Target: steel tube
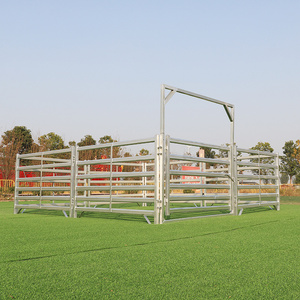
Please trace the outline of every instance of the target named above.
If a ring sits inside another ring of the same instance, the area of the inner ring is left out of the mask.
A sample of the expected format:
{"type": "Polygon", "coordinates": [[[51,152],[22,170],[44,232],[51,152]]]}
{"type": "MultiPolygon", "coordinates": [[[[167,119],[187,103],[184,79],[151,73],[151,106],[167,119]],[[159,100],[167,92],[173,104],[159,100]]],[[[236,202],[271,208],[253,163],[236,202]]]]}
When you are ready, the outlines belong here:
{"type": "Polygon", "coordinates": [[[257,155],[257,156],[250,156],[249,159],[252,158],[250,159],[256,158],[260,155],[265,155],[265,157],[276,157],[277,155],[278,154],[266,151],[262,151],[249,149],[237,148],[237,151],[240,152],[247,153],[251,153],[257,155]]]}
{"type": "Polygon", "coordinates": [[[120,209],[114,208],[111,210],[108,208],[99,208],[81,207],[77,207],[77,211],[97,212],[117,213],[122,214],[134,214],[150,216],[154,216],[154,211],[152,210],[143,210],[125,209],[120,209]]]}
{"type": "MultiPolygon", "coordinates": [[[[153,143],[156,141],[152,138],[145,138],[147,139],[134,140],[130,141],[118,142],[114,142],[113,145],[115,147],[128,146],[133,145],[144,144],[153,143]]],[[[89,150],[105,148],[110,148],[112,143],[104,143],[106,144],[101,144],[95,145],[78,147],[78,151],[82,151],[89,150]]]]}
{"type": "Polygon", "coordinates": [[[69,148],[67,149],[55,150],[40,152],[24,154],[20,154],[19,157],[21,159],[23,159],[37,156],[41,156],[57,154],[66,153],[71,153],[71,149],[69,148]]]}
{"type": "MultiPolygon", "coordinates": [[[[42,191],[68,191],[70,190],[70,186],[61,187],[57,187],[53,186],[55,187],[42,187],[42,191]]],[[[28,191],[26,192],[33,191],[40,191],[40,187],[16,187],[16,190],[19,191],[24,191],[22,192],[28,191]]]]}
{"type": "MultiPolygon", "coordinates": [[[[230,185],[218,184],[170,184],[170,189],[230,189],[230,185]]],[[[187,181],[189,181],[188,179],[187,181]]]]}
{"type": "Polygon", "coordinates": [[[66,182],[66,179],[69,182],[71,178],[71,176],[67,175],[69,176],[49,176],[37,177],[33,177],[19,178],[18,181],[21,182],[40,182],[42,178],[42,182],[53,182],[51,181],[60,182],[66,182]]]}
{"type": "Polygon", "coordinates": [[[123,186],[125,185],[117,186],[113,186],[113,184],[110,188],[110,186],[77,186],[76,190],[79,191],[88,191],[86,190],[93,191],[109,191],[110,189],[113,191],[127,191],[131,190],[138,191],[146,191],[144,190],[150,191],[154,191],[156,187],[148,185],[132,186],[123,186]]]}
{"type": "MultiPolygon", "coordinates": [[[[174,170],[170,170],[170,175],[190,176],[194,176],[211,177],[228,177],[228,174],[224,173],[205,172],[195,171],[188,171],[174,170]]],[[[183,181],[187,181],[189,180],[185,180],[183,181]]]]}
{"type": "Polygon", "coordinates": [[[197,195],[194,194],[189,196],[187,195],[170,195],[170,201],[183,201],[181,200],[193,202],[195,200],[217,200],[217,199],[221,200],[225,200],[230,199],[230,195],[224,195],[220,194],[216,195],[197,195]]]}
{"type": "Polygon", "coordinates": [[[189,146],[193,146],[197,147],[206,148],[216,149],[218,150],[229,151],[229,149],[228,147],[216,145],[210,144],[201,143],[192,141],[179,139],[171,138],[170,139],[170,143],[173,144],[177,144],[189,146]]]}
{"type": "MultiPolygon", "coordinates": [[[[152,177],[155,175],[154,172],[112,172],[112,176],[113,178],[134,177],[152,177]]],[[[78,179],[83,179],[102,178],[110,178],[110,172],[99,172],[99,174],[92,174],[82,175],[78,175],[78,179]]]]}
{"type": "Polygon", "coordinates": [[[224,106],[224,105],[229,107],[232,108],[234,107],[234,105],[229,103],[225,102],[212,98],[202,95],[192,92],[178,88],[177,88],[167,85],[164,84],[163,87],[168,90],[173,90],[177,92],[178,93],[190,96],[204,100],[218,104],[224,106]]]}
{"type": "MultiPolygon", "coordinates": [[[[113,157],[112,162],[114,165],[118,164],[121,164],[127,161],[130,162],[137,161],[137,162],[141,161],[154,160],[154,155],[149,155],[145,156],[136,156],[132,157],[114,158],[113,157]]],[[[82,161],[78,161],[78,166],[85,165],[93,165],[97,164],[102,165],[109,165],[111,162],[111,160],[109,159],[98,159],[96,160],[90,160],[82,161]]],[[[141,166],[141,164],[125,164],[128,165],[133,166],[137,166],[137,165],[141,166]]]]}
{"type": "Polygon", "coordinates": [[[101,202],[105,202],[108,204],[115,202],[135,203],[141,203],[145,202],[150,203],[154,203],[155,199],[153,198],[145,198],[139,197],[141,198],[129,197],[122,197],[113,195],[111,198],[110,198],[108,194],[106,197],[88,196],[90,197],[78,196],[77,197],[77,201],[86,201],[101,202]]]}
{"type": "Polygon", "coordinates": [[[199,162],[203,162],[217,164],[222,164],[229,165],[230,163],[228,159],[225,160],[217,159],[204,158],[198,157],[187,156],[175,155],[170,155],[170,159],[175,160],[181,160],[187,162],[185,161],[199,162]]]}

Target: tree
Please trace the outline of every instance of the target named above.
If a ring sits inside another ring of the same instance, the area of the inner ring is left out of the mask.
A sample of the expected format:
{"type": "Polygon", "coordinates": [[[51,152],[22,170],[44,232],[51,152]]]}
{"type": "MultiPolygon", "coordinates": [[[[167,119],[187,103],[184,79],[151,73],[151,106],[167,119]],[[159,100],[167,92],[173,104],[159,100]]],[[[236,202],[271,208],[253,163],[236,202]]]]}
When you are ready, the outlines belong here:
{"type": "Polygon", "coordinates": [[[66,148],[64,144],[64,141],[61,136],[58,135],[53,132],[50,132],[50,133],[40,136],[38,139],[39,142],[41,147],[41,151],[57,150],[66,148]]]}
{"type": "MultiPolygon", "coordinates": [[[[9,179],[13,178],[16,159],[16,154],[24,154],[32,151],[33,141],[31,131],[24,126],[16,126],[11,130],[6,131],[2,136],[2,140],[0,144],[0,170],[4,179],[9,179]]],[[[25,164],[29,161],[25,161],[23,163],[25,164]]]]}
{"type": "MultiPolygon", "coordinates": [[[[99,143],[102,144],[109,143],[113,143],[117,142],[117,140],[113,140],[111,136],[105,135],[99,139],[99,143]]],[[[111,148],[109,147],[107,148],[103,148],[99,149],[99,155],[101,156],[103,155],[107,157],[108,158],[110,158],[111,154],[111,148]]],[[[115,158],[120,157],[120,153],[121,149],[122,148],[114,146],[113,149],[113,157],[115,158]]]]}
{"type": "Polygon", "coordinates": [[[2,175],[3,179],[13,179],[14,175],[14,171],[16,159],[16,155],[17,155],[21,147],[21,141],[18,141],[13,138],[12,138],[11,142],[6,145],[3,143],[3,139],[0,145],[0,168],[2,175]]]}
{"type": "Polygon", "coordinates": [[[3,145],[9,145],[13,143],[17,145],[18,147],[18,151],[16,151],[20,154],[24,154],[30,152],[33,143],[33,139],[31,134],[31,130],[28,129],[24,126],[15,126],[12,130],[6,131],[2,136],[2,141],[3,145]]]}
{"type": "MultiPolygon", "coordinates": [[[[80,151],[79,154],[79,159],[82,160],[91,160],[96,158],[97,156],[97,150],[86,150],[84,151],[80,151]]],[[[81,139],[81,141],[76,144],[81,147],[84,146],[88,146],[97,144],[96,143],[96,139],[95,141],[91,135],[85,135],[85,137],[81,139]]]]}
{"type": "Polygon", "coordinates": [[[85,135],[84,138],[82,138],[80,142],[77,143],[78,146],[82,146],[95,145],[96,143],[96,139],[95,141],[91,135],[85,135]]]}
{"type": "MultiPolygon", "coordinates": [[[[255,150],[268,152],[272,153],[275,151],[274,150],[268,142],[258,142],[255,146],[250,148],[250,149],[255,150]]],[[[269,175],[274,175],[274,171],[273,169],[269,169],[259,168],[261,169],[256,169],[252,170],[252,173],[255,175],[260,175],[264,176],[269,175]]],[[[255,163],[266,164],[270,164],[274,163],[274,158],[270,157],[272,158],[259,158],[251,159],[251,162],[255,163]]],[[[268,179],[263,179],[263,183],[266,184],[267,184],[272,181],[268,179]]],[[[250,155],[254,155],[256,154],[252,154],[250,155]]]]}
{"type": "Polygon", "coordinates": [[[295,143],[291,140],[287,142],[286,142],[282,149],[283,149],[283,154],[284,154],[281,159],[281,171],[286,173],[289,177],[289,181],[291,185],[292,183],[292,178],[299,173],[300,173],[300,167],[299,160],[297,160],[300,151],[299,144],[295,143]]]}

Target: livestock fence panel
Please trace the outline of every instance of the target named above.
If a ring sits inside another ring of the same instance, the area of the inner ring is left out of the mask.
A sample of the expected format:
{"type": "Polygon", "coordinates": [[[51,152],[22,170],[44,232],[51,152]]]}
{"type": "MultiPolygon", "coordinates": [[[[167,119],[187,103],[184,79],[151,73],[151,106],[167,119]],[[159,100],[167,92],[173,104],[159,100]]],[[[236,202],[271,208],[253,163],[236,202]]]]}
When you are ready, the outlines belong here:
{"type": "Polygon", "coordinates": [[[86,212],[93,212],[143,215],[146,220],[150,223],[149,217],[153,218],[155,224],[162,223],[162,205],[161,196],[163,192],[163,182],[160,173],[162,161],[162,149],[160,135],[150,139],[145,139],[126,142],[118,142],[82,147],[73,146],[68,149],[35,153],[22,155],[17,155],[16,166],[16,179],[14,212],[18,213],[27,209],[39,209],[60,210],[64,212],[65,216],[76,217],[86,212]],[[120,156],[119,153],[124,146],[152,146],[153,154],[138,156],[120,156]]]}
{"type": "Polygon", "coordinates": [[[125,142],[118,142],[93,146],[77,147],[77,158],[76,167],[77,171],[75,189],[75,210],[76,214],[86,212],[99,212],[143,215],[147,221],[149,216],[153,217],[155,223],[160,223],[159,196],[159,192],[158,171],[160,162],[158,157],[159,143],[159,137],[154,138],[125,142]],[[119,157],[118,153],[122,147],[139,146],[149,145],[150,144],[154,150],[154,154],[122,157],[119,157]],[[93,159],[85,160],[83,159],[88,156],[92,156],[93,159]]]}
{"type": "Polygon", "coordinates": [[[18,155],[17,155],[15,171],[16,176],[15,183],[15,200],[14,209],[16,214],[23,209],[39,209],[62,210],[67,216],[67,211],[71,217],[73,212],[72,199],[74,196],[72,193],[74,183],[75,167],[75,148],[73,147],[68,149],[50,151],[18,155]]]}
{"type": "Polygon", "coordinates": [[[197,216],[193,216],[190,218],[218,215],[223,215],[232,214],[233,210],[232,191],[232,182],[233,178],[232,170],[231,149],[227,146],[210,145],[202,143],[171,138],[167,135],[166,140],[166,147],[167,151],[166,160],[166,192],[164,201],[165,205],[165,214],[167,219],[172,220],[177,219],[175,215],[181,215],[181,218],[186,218],[185,214],[205,212],[197,216]],[[174,154],[171,147],[179,145],[186,147],[192,147],[197,150],[195,155],[188,153],[182,155],[174,154]],[[210,158],[204,157],[205,149],[209,151],[218,151],[219,155],[215,158],[210,158]]]}
{"type": "Polygon", "coordinates": [[[279,166],[279,156],[278,154],[250,149],[237,148],[237,185],[236,183],[238,201],[237,206],[241,213],[244,208],[253,207],[266,206],[275,207],[278,211],[280,208],[280,189],[279,166]]]}

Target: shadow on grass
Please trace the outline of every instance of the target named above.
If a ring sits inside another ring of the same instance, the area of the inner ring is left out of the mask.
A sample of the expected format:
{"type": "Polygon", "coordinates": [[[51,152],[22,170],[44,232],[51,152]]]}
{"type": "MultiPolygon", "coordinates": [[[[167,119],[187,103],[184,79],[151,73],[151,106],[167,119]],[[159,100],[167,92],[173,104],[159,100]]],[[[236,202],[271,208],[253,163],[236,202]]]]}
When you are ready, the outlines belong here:
{"type": "MultiPolygon", "coordinates": [[[[146,222],[144,215],[136,214],[119,213],[99,212],[79,212],[77,218],[105,219],[110,220],[123,221],[142,222],[146,222]]],[[[215,216],[220,216],[227,215],[231,212],[228,210],[221,210],[217,208],[214,210],[200,211],[198,210],[186,212],[183,210],[172,212],[170,216],[165,216],[165,220],[170,220],[190,218],[200,217],[215,216]]],[[[31,209],[27,209],[22,213],[26,214],[41,215],[46,216],[65,217],[63,211],[55,210],[31,209]]],[[[242,215],[270,211],[276,211],[275,208],[270,209],[270,207],[265,206],[261,207],[248,208],[244,209],[242,215]]],[[[123,204],[125,205],[118,206],[118,208],[129,209],[142,209],[139,207],[123,204]]],[[[154,216],[148,216],[145,214],[149,220],[153,224],[154,222],[154,216]]],[[[69,212],[67,210],[66,214],[69,216],[69,212]]],[[[148,209],[153,209],[153,207],[148,207],[148,209]]],[[[147,209],[147,207],[143,207],[143,209],[147,209]]]]}

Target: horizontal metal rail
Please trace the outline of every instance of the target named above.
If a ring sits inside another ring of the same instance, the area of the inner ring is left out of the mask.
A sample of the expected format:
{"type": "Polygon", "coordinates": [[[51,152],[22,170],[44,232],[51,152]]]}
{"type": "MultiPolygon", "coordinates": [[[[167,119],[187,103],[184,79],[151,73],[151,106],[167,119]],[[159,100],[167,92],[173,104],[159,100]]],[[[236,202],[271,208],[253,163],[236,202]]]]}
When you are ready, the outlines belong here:
{"type": "Polygon", "coordinates": [[[216,145],[210,144],[201,143],[192,141],[185,140],[179,139],[170,138],[170,143],[183,145],[187,146],[191,146],[207,148],[216,149],[226,151],[230,151],[229,147],[216,145]]]}
{"type": "Polygon", "coordinates": [[[52,155],[66,153],[71,153],[71,149],[69,147],[68,149],[54,150],[47,151],[41,152],[32,153],[24,154],[19,154],[19,159],[25,159],[33,157],[43,156],[46,160],[48,159],[45,157],[44,156],[47,155],[52,155]]]}
{"type": "Polygon", "coordinates": [[[23,196],[18,196],[17,195],[16,200],[33,200],[40,201],[38,200],[45,201],[49,200],[62,201],[68,201],[70,200],[70,196],[35,196],[21,195],[23,196]]]}
{"type": "Polygon", "coordinates": [[[237,165],[240,166],[250,166],[254,167],[258,169],[258,168],[269,169],[276,169],[277,167],[276,165],[268,164],[259,163],[245,162],[237,162],[237,165]]]}
{"type": "Polygon", "coordinates": [[[246,193],[240,194],[239,192],[238,197],[239,198],[250,198],[267,197],[274,197],[278,196],[278,193],[246,193]]]}
{"type": "Polygon", "coordinates": [[[69,163],[56,163],[54,164],[44,164],[40,165],[22,166],[18,167],[17,171],[25,171],[40,170],[44,168],[50,169],[51,168],[60,168],[71,167],[71,164],[69,163]]]}
{"type": "Polygon", "coordinates": [[[193,194],[175,195],[173,194],[169,196],[170,201],[180,201],[184,200],[185,201],[189,201],[193,202],[195,200],[228,200],[230,199],[230,195],[226,194],[222,195],[223,194],[211,195],[207,195],[193,194]]]}
{"type": "Polygon", "coordinates": [[[64,204],[64,205],[44,204],[16,204],[15,207],[17,209],[37,209],[54,210],[68,210],[70,209],[69,202],[68,205],[64,204]]]}
{"type": "MultiPolygon", "coordinates": [[[[43,169],[35,170],[30,171],[30,170],[24,172],[32,172],[40,173],[40,172],[44,173],[61,174],[70,174],[71,172],[70,170],[58,169],[47,169],[41,168],[43,169]]],[[[25,177],[23,178],[27,178],[31,176],[26,177],[26,173],[25,173],[25,177]]],[[[48,175],[43,175],[46,176],[48,175]]],[[[54,176],[56,176],[55,174],[54,176]]]]}
{"type": "Polygon", "coordinates": [[[76,210],[80,212],[80,211],[93,212],[102,212],[111,213],[130,214],[134,214],[150,216],[154,216],[154,211],[152,210],[143,210],[127,209],[111,208],[113,209],[105,208],[101,208],[83,207],[76,207],[76,210]]]}
{"type": "MultiPolygon", "coordinates": [[[[268,158],[272,157],[276,157],[277,155],[276,153],[268,152],[269,151],[264,151],[249,149],[237,148],[237,152],[250,153],[251,155],[251,153],[259,156],[262,155],[266,155],[264,156],[268,158]]],[[[257,158],[254,156],[251,156],[247,158],[252,159],[257,158]]],[[[241,157],[240,157],[237,159],[245,159],[241,157]]]]}
{"type": "Polygon", "coordinates": [[[154,160],[154,155],[146,155],[148,156],[143,156],[125,157],[121,158],[105,159],[90,160],[82,161],[78,161],[77,164],[78,166],[83,165],[93,165],[97,164],[102,165],[109,165],[111,161],[114,164],[120,164],[125,162],[142,161],[154,160]]]}
{"type": "Polygon", "coordinates": [[[275,189],[278,187],[275,185],[238,185],[237,188],[240,189],[275,189]]]}
{"type": "Polygon", "coordinates": [[[134,186],[130,185],[131,186],[117,185],[114,185],[110,186],[77,186],[76,189],[78,191],[99,191],[97,190],[106,191],[111,191],[109,190],[116,191],[129,191],[131,190],[136,191],[140,191],[144,190],[151,191],[155,190],[155,186],[147,185],[138,185],[134,186]]]}
{"type": "Polygon", "coordinates": [[[153,198],[146,198],[128,197],[114,196],[111,198],[106,195],[107,196],[100,196],[98,197],[93,195],[88,197],[82,196],[77,196],[77,201],[86,201],[101,202],[105,202],[109,203],[110,201],[114,202],[139,203],[154,203],[155,199],[153,198]]]}
{"type": "Polygon", "coordinates": [[[87,146],[77,147],[77,151],[81,151],[97,149],[113,147],[118,147],[125,146],[142,144],[155,143],[155,139],[153,138],[147,138],[145,139],[136,140],[130,141],[120,142],[106,143],[102,144],[94,145],[87,146]]]}
{"type": "MultiPolygon", "coordinates": [[[[112,185],[116,185],[123,184],[121,185],[130,184],[140,184],[142,183],[142,179],[138,180],[128,180],[121,178],[119,179],[121,180],[117,180],[113,179],[112,185]]],[[[104,180],[100,179],[100,180],[93,179],[90,183],[92,186],[93,184],[102,186],[106,184],[110,184],[112,182],[109,180],[104,180]]],[[[85,183],[84,179],[78,179],[78,184],[85,184],[85,183]]],[[[150,185],[154,185],[154,181],[152,180],[147,180],[147,184],[150,185]]]]}
{"type": "Polygon", "coordinates": [[[70,159],[65,159],[53,158],[42,156],[44,157],[33,157],[21,158],[23,159],[35,161],[41,161],[48,162],[46,161],[61,163],[66,163],[71,162],[70,159]]]}
{"type": "Polygon", "coordinates": [[[254,175],[238,174],[237,177],[239,179],[257,179],[255,180],[264,179],[275,179],[275,180],[279,178],[277,176],[269,175],[254,175]]]}
{"type": "Polygon", "coordinates": [[[173,160],[181,160],[187,162],[185,161],[198,162],[202,162],[216,164],[222,164],[229,165],[230,163],[228,159],[224,160],[226,159],[220,160],[222,159],[216,159],[204,158],[198,157],[186,156],[174,155],[170,155],[170,159],[173,160]]]}
{"type": "Polygon", "coordinates": [[[69,183],[70,182],[71,176],[45,176],[43,177],[33,177],[19,178],[18,181],[21,182],[56,182],[66,182],[66,179],[69,183]]]}
{"type": "Polygon", "coordinates": [[[172,208],[169,209],[173,212],[185,212],[202,211],[206,211],[223,210],[230,210],[230,206],[228,205],[219,205],[217,206],[193,207],[172,208]]]}
{"type": "Polygon", "coordinates": [[[42,190],[43,191],[70,191],[70,186],[66,186],[62,187],[61,186],[57,187],[53,186],[54,187],[16,187],[17,192],[18,191],[26,192],[34,191],[38,191],[42,190]]]}
{"type": "MultiPolygon", "coordinates": [[[[170,184],[170,189],[229,189],[230,187],[229,185],[219,184],[170,184]]],[[[188,180],[185,181],[189,181],[189,178],[188,180]]],[[[199,182],[199,179],[198,180],[199,182]]]]}
{"type": "MultiPolygon", "coordinates": [[[[170,170],[170,175],[190,176],[208,177],[228,177],[228,174],[224,173],[202,172],[198,171],[194,171],[188,170],[189,171],[175,170],[170,170]]],[[[187,180],[184,181],[188,181],[188,178],[187,180]]]]}
{"type": "Polygon", "coordinates": [[[84,179],[103,178],[111,178],[109,177],[116,178],[122,178],[127,177],[131,178],[138,177],[152,177],[156,174],[153,172],[110,172],[99,172],[99,174],[94,174],[78,175],[77,178],[80,179],[84,179]]]}

